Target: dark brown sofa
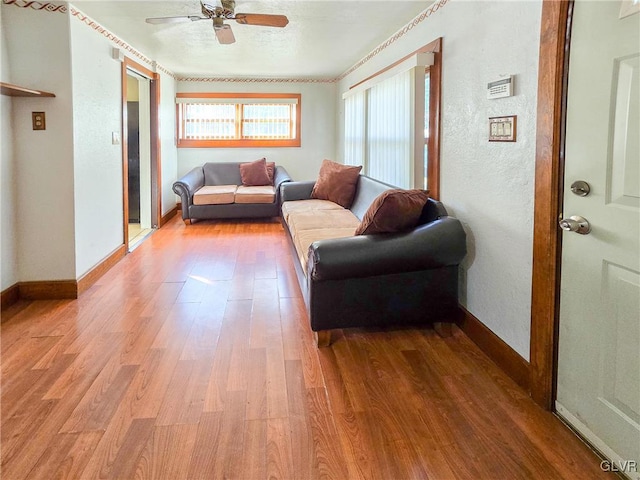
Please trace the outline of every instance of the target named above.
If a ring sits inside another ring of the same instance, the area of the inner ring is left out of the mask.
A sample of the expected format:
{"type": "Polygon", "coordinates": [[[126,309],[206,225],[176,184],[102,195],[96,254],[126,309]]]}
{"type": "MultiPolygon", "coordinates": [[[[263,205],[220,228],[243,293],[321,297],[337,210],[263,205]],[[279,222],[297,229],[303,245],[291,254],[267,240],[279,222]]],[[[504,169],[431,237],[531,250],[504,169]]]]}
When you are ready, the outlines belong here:
{"type": "Polygon", "coordinates": [[[209,162],[200,167],[196,167],[173,184],[173,190],[181,199],[182,217],[186,224],[194,220],[232,218],[277,217],[280,213],[280,185],[291,180],[286,170],[280,166],[276,166],[274,174],[274,199],[268,203],[232,203],[198,205],[194,203],[194,196],[202,187],[209,186],[235,185],[242,186],[242,180],[239,166],[240,162],[231,162],[217,163],[209,162]]]}
{"type": "MultiPolygon", "coordinates": [[[[301,220],[290,212],[307,208],[301,202],[309,202],[314,182],[289,182],[281,186],[282,219],[293,248],[295,266],[309,316],[311,329],[316,332],[319,346],[329,345],[331,330],[340,328],[435,323],[440,334],[447,335],[450,331],[450,322],[454,321],[458,305],[458,267],[466,252],[466,237],[460,221],[448,215],[442,203],[429,199],[415,228],[400,233],[353,236],[347,213],[336,209],[341,219],[332,233],[330,224],[333,210],[319,212],[319,216],[327,220],[327,229],[311,231],[302,228],[314,228],[312,214],[304,214],[301,220]]],[[[362,175],[358,179],[355,198],[349,210],[360,221],[375,198],[391,186],[362,175]]],[[[311,199],[318,208],[330,209],[331,205],[311,199]]]]}

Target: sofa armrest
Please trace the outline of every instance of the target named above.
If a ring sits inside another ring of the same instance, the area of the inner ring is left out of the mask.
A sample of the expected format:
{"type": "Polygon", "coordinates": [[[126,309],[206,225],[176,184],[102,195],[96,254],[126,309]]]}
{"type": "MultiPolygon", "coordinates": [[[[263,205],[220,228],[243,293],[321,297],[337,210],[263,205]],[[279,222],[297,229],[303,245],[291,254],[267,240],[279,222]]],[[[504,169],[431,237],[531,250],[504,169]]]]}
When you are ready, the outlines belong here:
{"type": "Polygon", "coordinates": [[[281,184],[287,182],[291,182],[292,180],[290,176],[284,167],[280,166],[276,166],[274,177],[274,184],[276,191],[279,190],[281,184]]]}
{"type": "Polygon", "coordinates": [[[281,185],[291,182],[291,178],[285,168],[277,165],[274,174],[274,186],[276,197],[275,201],[279,207],[281,204],[281,185]]]}
{"type": "Polygon", "coordinates": [[[291,182],[283,184],[281,188],[281,196],[282,202],[302,200],[306,200],[311,198],[311,193],[315,184],[315,181],[300,181],[296,182],[291,182]]]}
{"type": "Polygon", "coordinates": [[[192,204],[193,198],[193,194],[204,185],[204,172],[202,167],[196,167],[186,174],[172,185],[173,191],[181,197],[182,217],[184,221],[189,218],[188,208],[192,204]]]}
{"type": "Polygon", "coordinates": [[[316,241],[309,248],[308,266],[307,270],[311,279],[319,281],[387,275],[431,269],[459,264],[466,254],[466,235],[459,221],[452,217],[444,217],[406,232],[395,234],[364,235],[316,241]]]}

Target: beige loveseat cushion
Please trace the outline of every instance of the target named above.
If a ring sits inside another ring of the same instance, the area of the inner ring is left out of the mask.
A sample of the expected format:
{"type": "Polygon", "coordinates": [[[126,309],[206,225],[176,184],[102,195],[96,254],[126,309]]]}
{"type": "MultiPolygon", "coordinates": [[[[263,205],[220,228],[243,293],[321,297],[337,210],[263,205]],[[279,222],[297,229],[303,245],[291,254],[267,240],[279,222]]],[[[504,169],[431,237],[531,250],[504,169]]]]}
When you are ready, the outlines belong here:
{"type": "Polygon", "coordinates": [[[291,233],[294,237],[302,231],[307,230],[346,228],[352,228],[355,230],[360,225],[360,221],[350,210],[344,209],[338,210],[327,210],[305,211],[294,212],[289,214],[287,224],[291,233]]]}
{"type": "Polygon", "coordinates": [[[242,204],[251,203],[253,204],[258,203],[273,203],[275,200],[275,188],[272,186],[245,186],[243,185],[238,187],[235,193],[235,203],[244,203],[242,204]]]}
{"type": "Polygon", "coordinates": [[[234,203],[234,201],[237,185],[217,185],[213,186],[204,186],[194,193],[193,200],[193,205],[208,205],[227,204],[234,203]]]}
{"type": "Polygon", "coordinates": [[[294,236],[294,244],[305,275],[307,274],[307,267],[308,249],[312,243],[319,240],[349,237],[354,236],[355,227],[331,228],[319,229],[303,230],[294,236]]]}
{"type": "Polygon", "coordinates": [[[288,222],[290,214],[294,212],[306,212],[320,210],[343,210],[343,207],[333,202],[327,200],[313,199],[305,199],[307,200],[290,201],[284,202],[281,209],[284,220],[288,222]]]}

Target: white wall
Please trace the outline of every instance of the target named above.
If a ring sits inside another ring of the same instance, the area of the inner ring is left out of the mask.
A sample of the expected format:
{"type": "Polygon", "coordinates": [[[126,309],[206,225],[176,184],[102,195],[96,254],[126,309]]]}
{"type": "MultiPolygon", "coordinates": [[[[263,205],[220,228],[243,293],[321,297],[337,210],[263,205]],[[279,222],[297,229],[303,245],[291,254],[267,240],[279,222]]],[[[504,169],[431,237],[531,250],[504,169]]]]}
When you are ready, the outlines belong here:
{"type": "MultiPolygon", "coordinates": [[[[56,280],[75,279],[73,149],[71,68],[69,38],[69,18],[67,14],[39,11],[2,4],[2,18],[4,41],[13,83],[55,93],[56,98],[13,98],[13,119],[16,202],[16,235],[18,239],[18,269],[20,281],[56,280]],[[44,111],[46,115],[46,131],[33,131],[31,123],[32,111],[44,111]]],[[[3,177],[3,190],[6,183],[3,177]]]]}
{"type": "MultiPolygon", "coordinates": [[[[2,4],[2,80],[55,93],[55,98],[2,98],[2,186],[0,198],[2,202],[2,290],[18,282],[77,279],[97,265],[123,242],[123,193],[121,145],[111,145],[112,132],[121,133],[121,64],[111,57],[112,44],[104,35],[67,13],[41,11],[2,4]],[[45,111],[47,131],[32,131],[31,126],[31,111],[45,111]]],[[[165,213],[175,206],[175,197],[170,187],[177,177],[177,154],[174,142],[175,79],[162,73],[161,123],[163,200],[161,212],[165,213]]]]}
{"type": "Polygon", "coordinates": [[[182,176],[194,167],[207,162],[252,161],[263,157],[285,167],[293,180],[310,180],[316,178],[323,159],[336,159],[336,121],[335,98],[337,93],[335,83],[301,83],[219,82],[178,82],[178,92],[232,92],[245,93],[250,92],[263,93],[298,93],[302,95],[301,147],[248,149],[244,148],[230,148],[226,149],[214,148],[178,148],[178,176],[182,176]]]}
{"type": "MultiPolygon", "coordinates": [[[[16,212],[17,204],[15,182],[16,184],[16,174],[13,144],[13,131],[11,118],[12,112],[12,97],[1,95],[0,100],[1,115],[0,120],[0,140],[1,144],[0,161],[0,183],[2,187],[0,191],[0,210],[1,214],[0,227],[0,292],[18,283],[19,275],[17,262],[18,246],[16,232],[16,212]]],[[[0,80],[7,83],[12,83],[9,65],[9,60],[2,21],[2,9],[0,9],[0,40],[1,54],[0,80]]]]}
{"type": "Polygon", "coordinates": [[[172,186],[178,177],[178,157],[176,145],[175,122],[176,109],[175,106],[175,96],[177,85],[176,79],[164,73],[160,73],[161,100],[159,121],[160,137],[161,144],[160,148],[161,158],[161,181],[162,185],[161,214],[164,215],[176,206],[176,196],[172,190],[172,186]]]}
{"type": "Polygon", "coordinates": [[[121,63],[111,57],[111,42],[80,21],[71,18],[70,26],[72,59],[74,133],[75,223],[76,274],[78,278],[94,267],[123,243],[123,192],[122,169],[122,145],[112,145],[112,132],[121,132],[121,63]]]}
{"type": "MultiPolygon", "coordinates": [[[[441,199],[450,213],[462,220],[468,235],[468,254],[461,270],[461,304],[526,359],[529,359],[533,219],[537,84],[541,2],[511,2],[451,1],[339,83],[338,96],[352,85],[439,37],[443,37],[443,59],[441,141],[441,199]],[[517,143],[488,143],[488,118],[502,115],[518,115],[517,143]],[[496,100],[486,100],[486,84],[502,74],[516,74],[514,97],[496,100]]],[[[342,100],[338,99],[340,129],[343,124],[342,100]]],[[[338,151],[342,153],[342,134],[340,134],[338,151]]]]}

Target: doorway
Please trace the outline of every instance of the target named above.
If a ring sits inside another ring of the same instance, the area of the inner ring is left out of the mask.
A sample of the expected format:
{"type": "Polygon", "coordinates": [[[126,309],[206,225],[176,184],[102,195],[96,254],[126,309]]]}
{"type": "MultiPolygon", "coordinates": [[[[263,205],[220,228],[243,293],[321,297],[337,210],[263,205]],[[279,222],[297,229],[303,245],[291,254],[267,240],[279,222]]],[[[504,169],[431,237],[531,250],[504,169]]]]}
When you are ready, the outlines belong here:
{"type": "Polygon", "coordinates": [[[122,68],[123,144],[123,242],[129,252],[135,248],[159,226],[160,196],[159,141],[158,134],[159,76],[141,65],[125,57],[122,68]]]}
{"type": "Polygon", "coordinates": [[[576,0],[572,8],[565,116],[564,171],[561,271],[556,406],[557,413],[611,461],[620,471],[640,475],[640,424],[640,151],[638,137],[640,126],[640,33],[637,12],[633,17],[621,13],[621,2],[599,2],[576,0]],[[594,24],[599,30],[594,36],[594,24]]]}
{"type": "Polygon", "coordinates": [[[589,2],[580,0],[565,2],[544,0],[542,12],[538,102],[531,340],[531,395],[541,406],[557,412],[608,459],[601,464],[604,470],[622,472],[637,479],[640,453],[640,358],[637,347],[640,333],[639,280],[640,158],[637,133],[640,116],[638,105],[639,46],[637,25],[640,8],[636,2],[589,2]],[[584,223],[578,216],[588,219],[591,230],[584,223]]]}
{"type": "Polygon", "coordinates": [[[127,111],[128,193],[128,235],[129,249],[132,250],[152,232],[151,209],[151,189],[150,126],[150,80],[128,69],[127,74],[127,111]]]}

